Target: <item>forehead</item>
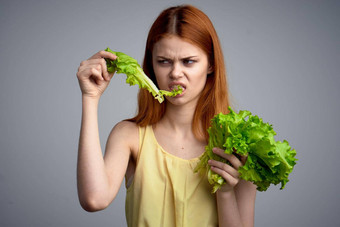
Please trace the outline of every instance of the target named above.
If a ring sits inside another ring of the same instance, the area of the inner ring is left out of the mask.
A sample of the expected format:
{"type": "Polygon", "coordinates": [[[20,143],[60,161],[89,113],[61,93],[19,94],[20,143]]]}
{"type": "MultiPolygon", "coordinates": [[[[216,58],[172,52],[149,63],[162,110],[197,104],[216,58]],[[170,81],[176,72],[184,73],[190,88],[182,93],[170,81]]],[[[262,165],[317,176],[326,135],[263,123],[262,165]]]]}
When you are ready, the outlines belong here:
{"type": "Polygon", "coordinates": [[[154,45],[153,50],[153,56],[175,57],[199,56],[204,55],[205,55],[204,51],[202,49],[195,45],[176,36],[168,36],[170,37],[165,37],[161,39],[154,45]]]}

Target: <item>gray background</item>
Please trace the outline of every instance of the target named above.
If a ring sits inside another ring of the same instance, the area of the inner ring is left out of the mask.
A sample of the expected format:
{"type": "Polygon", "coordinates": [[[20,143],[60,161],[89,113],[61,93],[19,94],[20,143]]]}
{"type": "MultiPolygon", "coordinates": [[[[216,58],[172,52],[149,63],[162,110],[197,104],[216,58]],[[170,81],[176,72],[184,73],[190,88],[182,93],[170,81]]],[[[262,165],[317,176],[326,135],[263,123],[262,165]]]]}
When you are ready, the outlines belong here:
{"type": "MultiPolygon", "coordinates": [[[[142,1],[24,1],[1,1],[0,10],[0,167],[0,226],[125,226],[124,206],[125,190],[123,186],[115,200],[107,210],[95,213],[87,213],[79,206],[76,188],[76,161],[81,112],[81,96],[76,77],[76,72],[80,62],[107,46],[126,53],[142,61],[147,32],[152,22],[162,9],[182,2],[178,1],[161,2],[156,0],[142,1]]],[[[186,1],[202,9],[212,20],[220,37],[225,56],[231,90],[236,109],[247,109],[273,124],[278,140],[286,139],[297,152],[298,162],[285,189],[281,191],[275,185],[266,192],[258,193],[256,204],[255,220],[256,226],[340,226],[339,212],[340,206],[338,165],[340,156],[338,147],[340,131],[339,110],[340,30],[340,1],[319,0],[259,1],[248,0],[212,1],[186,1]]],[[[117,75],[102,98],[99,111],[99,121],[102,147],[114,124],[123,119],[133,116],[136,108],[137,87],[129,87],[125,82],[125,76],[117,75]]]]}

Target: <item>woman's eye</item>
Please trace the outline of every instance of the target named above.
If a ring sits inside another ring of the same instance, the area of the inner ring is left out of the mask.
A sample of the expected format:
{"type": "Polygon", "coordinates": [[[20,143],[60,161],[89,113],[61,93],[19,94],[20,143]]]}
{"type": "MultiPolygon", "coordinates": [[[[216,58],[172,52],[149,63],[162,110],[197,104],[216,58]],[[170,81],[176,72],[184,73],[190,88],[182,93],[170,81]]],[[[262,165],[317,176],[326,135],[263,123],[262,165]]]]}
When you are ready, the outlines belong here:
{"type": "Polygon", "coordinates": [[[166,65],[172,63],[168,60],[164,59],[160,60],[158,60],[158,63],[164,65],[166,65]]]}
{"type": "Polygon", "coordinates": [[[196,62],[195,60],[189,59],[184,59],[183,62],[183,64],[188,65],[190,65],[196,62]]]}

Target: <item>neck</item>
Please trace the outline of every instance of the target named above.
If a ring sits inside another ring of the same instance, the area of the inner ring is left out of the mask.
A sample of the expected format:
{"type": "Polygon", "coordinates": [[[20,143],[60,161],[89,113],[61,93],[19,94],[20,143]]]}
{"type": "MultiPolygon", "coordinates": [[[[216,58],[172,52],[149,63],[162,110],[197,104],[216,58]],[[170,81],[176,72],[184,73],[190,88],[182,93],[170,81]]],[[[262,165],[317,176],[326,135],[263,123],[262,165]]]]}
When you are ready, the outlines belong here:
{"type": "Polygon", "coordinates": [[[188,133],[192,134],[192,123],[195,110],[195,106],[178,106],[172,105],[169,103],[167,103],[166,111],[165,114],[159,123],[168,128],[172,130],[176,133],[184,135],[188,135],[188,133]]]}

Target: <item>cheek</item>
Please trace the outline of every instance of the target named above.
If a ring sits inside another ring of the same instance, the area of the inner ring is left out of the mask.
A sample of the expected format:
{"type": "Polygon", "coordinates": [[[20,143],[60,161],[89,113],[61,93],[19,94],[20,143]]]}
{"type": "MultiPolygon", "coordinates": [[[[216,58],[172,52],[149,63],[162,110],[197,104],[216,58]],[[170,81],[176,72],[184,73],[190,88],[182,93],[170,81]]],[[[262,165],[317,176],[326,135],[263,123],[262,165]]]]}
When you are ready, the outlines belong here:
{"type": "Polygon", "coordinates": [[[201,89],[202,92],[204,88],[206,83],[207,77],[206,75],[203,75],[200,80],[201,81],[199,85],[201,89]]]}
{"type": "Polygon", "coordinates": [[[163,76],[161,75],[163,74],[165,74],[161,72],[164,70],[160,70],[162,69],[158,67],[154,67],[154,71],[156,78],[159,77],[163,76]]]}
{"type": "Polygon", "coordinates": [[[196,82],[195,81],[196,86],[197,86],[203,89],[203,88],[205,85],[207,78],[207,71],[203,69],[204,70],[200,69],[202,70],[197,70],[197,72],[193,75],[197,75],[195,76],[195,80],[196,82]]]}
{"type": "Polygon", "coordinates": [[[157,83],[159,88],[163,87],[163,85],[167,83],[166,78],[167,80],[166,74],[167,76],[167,73],[165,69],[163,68],[158,67],[154,67],[154,71],[157,83]]]}

